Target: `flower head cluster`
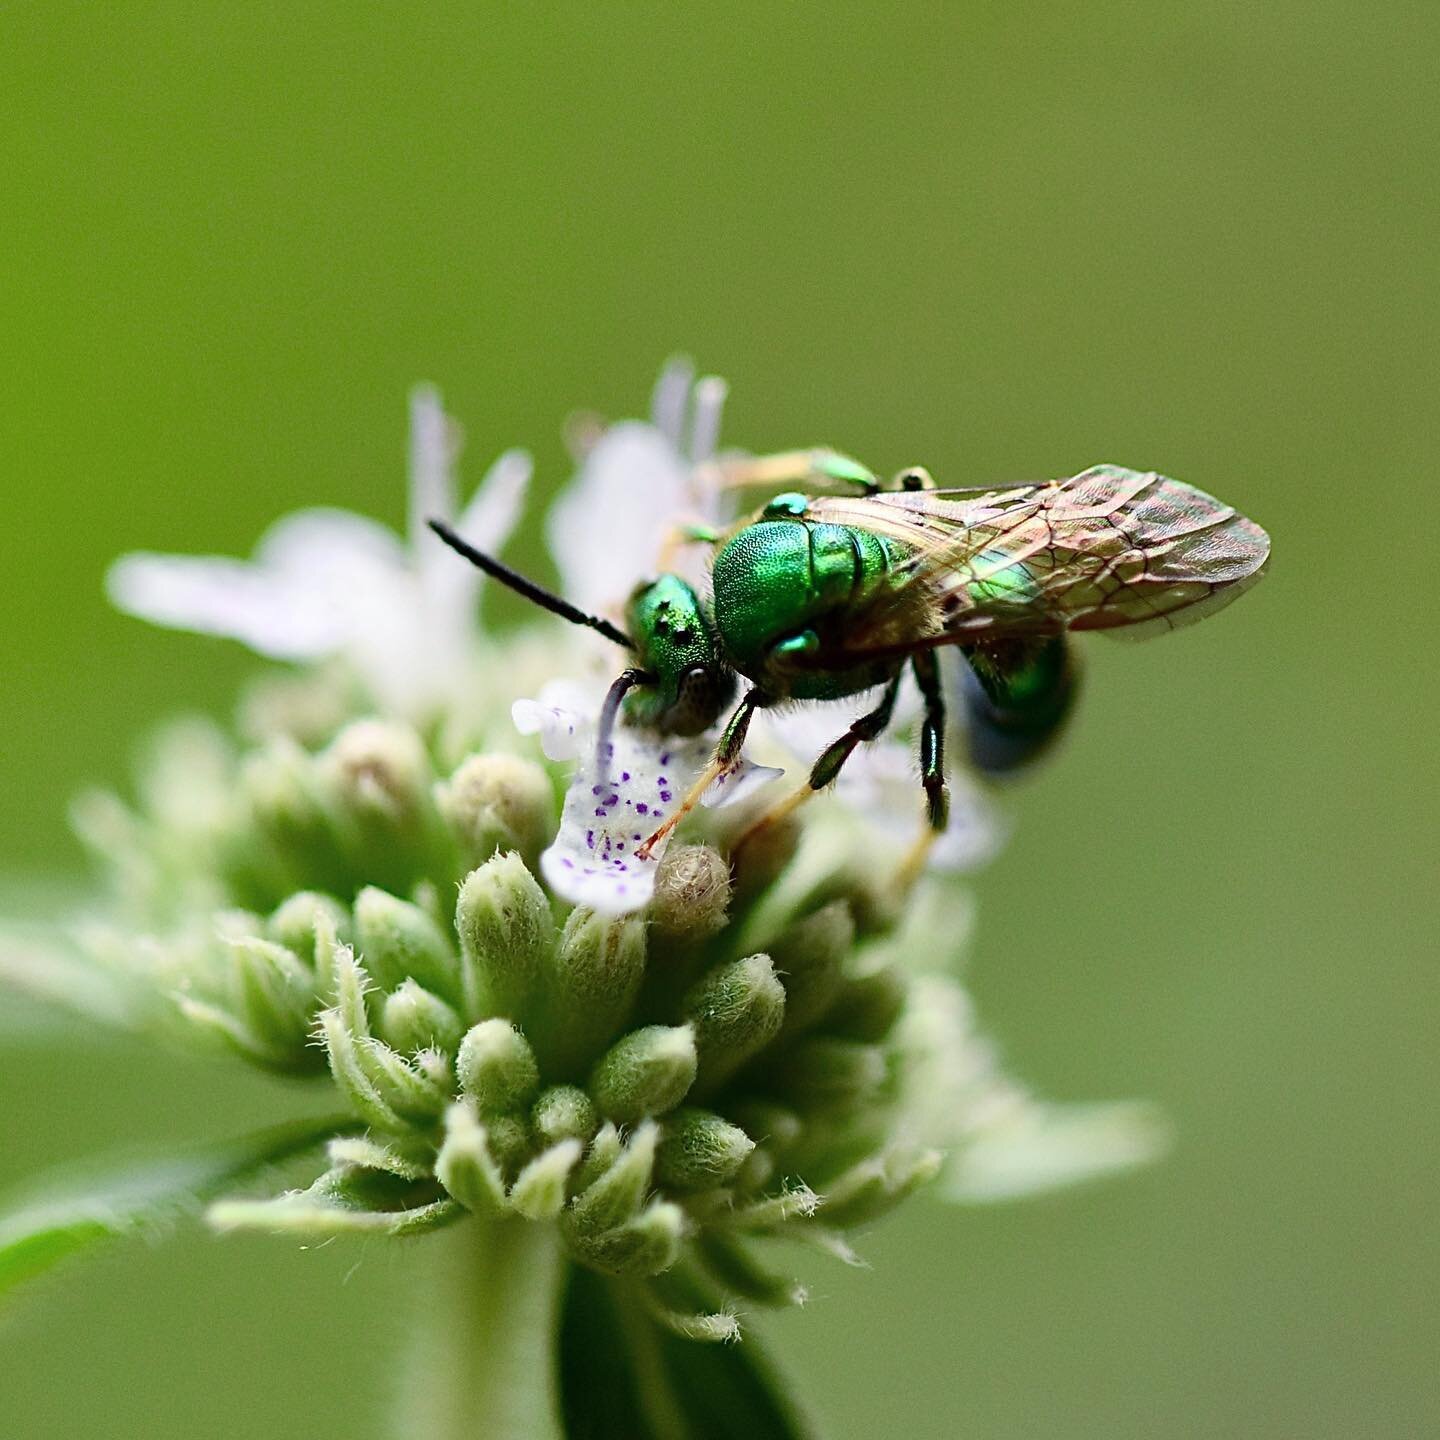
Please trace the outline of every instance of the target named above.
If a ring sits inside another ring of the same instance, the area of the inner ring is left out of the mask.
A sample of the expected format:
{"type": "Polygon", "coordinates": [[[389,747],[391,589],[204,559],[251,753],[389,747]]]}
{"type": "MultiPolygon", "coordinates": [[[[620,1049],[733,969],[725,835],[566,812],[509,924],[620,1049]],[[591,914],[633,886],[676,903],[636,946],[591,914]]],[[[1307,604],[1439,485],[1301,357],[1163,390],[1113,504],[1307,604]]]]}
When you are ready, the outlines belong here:
{"type": "MultiPolygon", "coordinates": [[[[416,1233],[476,1214],[556,1225],[575,1261],[604,1274],[645,1279],[657,1316],[696,1339],[731,1336],[734,1301],[791,1303],[802,1290],[756,1256],[754,1242],[792,1238],[849,1258],[847,1235],[938,1175],[953,1195],[976,1199],[1023,1192],[1136,1162],[1155,1148],[1154,1119],[1137,1106],[1047,1107],[1005,1075],[950,973],[969,918],[965,894],[935,881],[902,896],[882,862],[889,813],[917,814],[906,752],[883,740],[855,759],[834,797],[731,854],[751,789],[776,771],[751,765],[655,859],[636,858],[636,844],[703,766],[714,737],[681,740],[622,725],[602,761],[592,740],[611,656],[554,622],[504,639],[476,626],[477,578],[424,532],[426,516],[449,517],[473,544],[498,549],[517,515],[530,469],[519,455],[502,456],[464,509],[455,500],[456,433],[428,388],[413,398],[410,544],[355,516],[310,511],[277,525],[251,562],[129,556],[111,574],[117,603],[158,622],[231,635],[276,658],[324,663],[250,698],[243,744],[199,723],[172,730],[156,750],[136,804],[92,796],[77,811],[82,832],[111,875],[111,900],[77,927],[76,942],[106,1013],[230,1051],[269,1069],[328,1077],[344,1110],[328,1127],[328,1165],[307,1187],[274,1196],[228,1195],[210,1206],[214,1225],[306,1233],[416,1233]],[[946,935],[945,969],[925,965],[946,935]]],[[[654,419],[590,432],[575,479],[551,511],[549,534],[567,597],[605,612],[661,560],[678,522],[727,518],[713,460],[725,387],[672,364],[656,391],[654,419]]],[[[998,843],[990,809],[960,781],[941,866],[978,864],[998,843]]],[[[817,711],[767,719],[753,748],[781,764],[814,754],[817,711]]]]}

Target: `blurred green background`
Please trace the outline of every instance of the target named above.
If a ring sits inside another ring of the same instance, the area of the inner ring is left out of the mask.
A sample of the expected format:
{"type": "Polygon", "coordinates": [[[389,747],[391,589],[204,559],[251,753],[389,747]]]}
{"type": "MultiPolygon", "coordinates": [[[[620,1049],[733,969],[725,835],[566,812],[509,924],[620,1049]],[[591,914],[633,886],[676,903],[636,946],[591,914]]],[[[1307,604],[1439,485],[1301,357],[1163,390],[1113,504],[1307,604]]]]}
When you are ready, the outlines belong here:
{"type": "MultiPolygon", "coordinates": [[[[814,1303],[775,1337],[836,1437],[1413,1437],[1437,1433],[1437,939],[1431,504],[1435,462],[1440,11],[1430,4],[1305,3],[499,6],[52,4],[0,17],[0,256],[4,809],[0,868],[21,879],[77,869],[63,809],[77,786],[123,775],[148,724],[182,706],[222,713],[253,662],[235,647],[153,631],[106,610],[99,580],[110,557],[133,547],[242,553],[283,510],[328,501],[400,521],[406,387],[432,377],[468,428],[470,478],[504,445],[530,444],[550,485],[566,474],[558,422],[574,406],[635,414],[663,357],[680,347],[733,382],[726,435],[754,449],[830,440],[887,469],[922,460],[951,484],[1067,473],[1099,460],[1157,467],[1217,491],[1272,529],[1278,558],[1267,582],[1217,621],[1150,647],[1089,646],[1089,690],[1067,749],[1014,798],[1016,841],[984,880],[972,984],[1015,1069],[1057,1097],[1154,1095],[1175,1115],[1181,1144],[1169,1164],[1129,1182],[1012,1208],[960,1213],[918,1201],[868,1242],[869,1273],[811,1262],[814,1303]]],[[[0,1322],[0,1429],[19,1438],[377,1434],[388,1396],[375,1365],[392,1351],[416,1249],[213,1240],[193,1234],[163,1252],[133,1246],[39,1291],[0,1322]]],[[[257,1078],[86,1036],[13,1043],[0,1057],[0,1184],[112,1142],[229,1133],[291,1102],[257,1078]]],[[[514,553],[541,565],[535,525],[514,553]]]]}

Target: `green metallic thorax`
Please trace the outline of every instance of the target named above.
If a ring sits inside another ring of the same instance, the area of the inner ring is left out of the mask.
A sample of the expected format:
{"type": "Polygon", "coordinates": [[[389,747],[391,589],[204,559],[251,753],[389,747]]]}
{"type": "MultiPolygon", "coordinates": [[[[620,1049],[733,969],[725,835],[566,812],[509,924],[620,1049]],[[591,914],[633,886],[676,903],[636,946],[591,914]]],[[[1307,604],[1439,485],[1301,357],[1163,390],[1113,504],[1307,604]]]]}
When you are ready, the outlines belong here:
{"type": "Polygon", "coordinates": [[[907,554],[903,547],[870,531],[809,520],[803,495],[778,496],[766,508],[763,518],[739,531],[716,555],[713,573],[715,621],[728,662],[776,698],[827,700],[858,693],[891,678],[899,663],[891,660],[842,669],[824,666],[823,655],[843,650],[847,620],[886,586],[893,566],[907,554]]]}

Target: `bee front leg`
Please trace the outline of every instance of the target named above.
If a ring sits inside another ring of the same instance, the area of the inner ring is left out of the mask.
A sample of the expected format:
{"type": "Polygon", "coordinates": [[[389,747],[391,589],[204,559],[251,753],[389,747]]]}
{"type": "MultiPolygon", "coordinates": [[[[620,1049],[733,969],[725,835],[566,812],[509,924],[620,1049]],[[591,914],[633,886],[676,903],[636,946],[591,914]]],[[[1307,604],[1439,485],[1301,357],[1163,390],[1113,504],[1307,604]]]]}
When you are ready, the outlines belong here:
{"type": "Polygon", "coordinates": [[[824,447],[716,462],[723,488],[764,488],[777,489],[789,486],[832,485],[854,485],[866,496],[877,494],[882,488],[877,477],[863,464],[839,452],[824,447]]]}
{"type": "Polygon", "coordinates": [[[637,858],[648,859],[657,845],[696,807],[701,797],[713,782],[732,768],[739,759],[754,711],[770,703],[770,697],[755,686],[746,693],[729,720],[710,761],[691,786],[677,808],[635,851],[637,858]]]}

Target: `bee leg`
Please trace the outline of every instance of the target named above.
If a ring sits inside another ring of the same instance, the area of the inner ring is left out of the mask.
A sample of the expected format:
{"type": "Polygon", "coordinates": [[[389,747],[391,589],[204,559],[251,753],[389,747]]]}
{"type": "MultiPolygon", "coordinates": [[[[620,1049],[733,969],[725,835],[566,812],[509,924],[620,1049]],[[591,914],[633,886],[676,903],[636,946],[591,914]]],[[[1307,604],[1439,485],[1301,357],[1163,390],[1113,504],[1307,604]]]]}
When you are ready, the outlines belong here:
{"type": "Polygon", "coordinates": [[[920,652],[912,657],[912,667],[921,691],[925,707],[920,746],[921,776],[926,795],[927,823],[902,861],[897,879],[901,892],[908,890],[919,876],[935,840],[947,827],[949,811],[949,797],[944,775],[943,749],[945,725],[945,710],[937,657],[933,652],[920,652]]]}
{"type": "Polygon", "coordinates": [[[754,711],[770,703],[770,698],[756,686],[746,693],[729,720],[710,761],[691,786],[675,811],[634,851],[637,858],[648,859],[657,845],[693,810],[709,786],[734,766],[740,755],[754,711]]]}
{"type": "Polygon", "coordinates": [[[910,492],[935,490],[935,482],[926,468],[917,466],[908,468],[897,475],[895,485],[898,490],[910,492]]]}
{"type": "Polygon", "coordinates": [[[742,833],[732,849],[736,853],[758,834],[786,817],[812,796],[833,782],[858,745],[877,739],[889,724],[898,693],[900,678],[898,673],[887,685],[881,700],[874,710],[856,719],[845,733],[825,749],[813,765],[807,783],[765,812],[742,833]]]}
{"type": "Polygon", "coordinates": [[[836,451],[821,447],[716,463],[723,488],[751,488],[801,486],[815,483],[855,485],[867,496],[878,493],[882,487],[877,477],[861,463],[836,451]]]}
{"type": "Polygon", "coordinates": [[[699,520],[675,524],[664,538],[657,561],[657,568],[664,573],[674,569],[679,551],[687,545],[698,543],[715,544],[722,538],[720,530],[699,520]]]}

